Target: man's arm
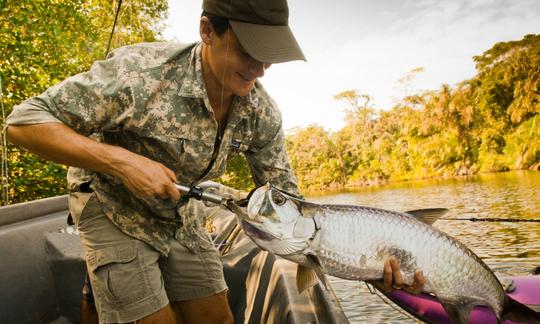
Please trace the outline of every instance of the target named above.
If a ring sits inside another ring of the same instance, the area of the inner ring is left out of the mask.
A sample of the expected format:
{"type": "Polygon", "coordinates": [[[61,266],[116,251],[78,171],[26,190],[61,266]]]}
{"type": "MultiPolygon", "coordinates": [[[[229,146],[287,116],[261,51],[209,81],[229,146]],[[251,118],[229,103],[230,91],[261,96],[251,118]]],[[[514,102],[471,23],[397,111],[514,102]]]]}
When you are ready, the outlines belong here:
{"type": "Polygon", "coordinates": [[[163,165],[147,158],[129,151],[123,148],[98,142],[81,135],[65,125],[60,123],[43,123],[28,125],[9,125],[7,129],[7,136],[10,142],[21,146],[49,160],[66,165],[73,166],[111,175],[119,178],[128,189],[137,196],[158,196],[162,198],[168,197],[176,202],[181,197],[173,183],[176,179],[174,172],[163,165]]]}

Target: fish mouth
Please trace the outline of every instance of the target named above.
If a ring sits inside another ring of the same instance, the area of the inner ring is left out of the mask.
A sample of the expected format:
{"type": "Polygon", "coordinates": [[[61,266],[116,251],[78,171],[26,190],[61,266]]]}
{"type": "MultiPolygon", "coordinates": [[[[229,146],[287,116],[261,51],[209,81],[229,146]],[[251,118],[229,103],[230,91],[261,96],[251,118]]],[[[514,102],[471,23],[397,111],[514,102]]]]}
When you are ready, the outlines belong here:
{"type": "Polygon", "coordinates": [[[252,224],[262,224],[262,222],[261,218],[257,215],[250,217],[245,211],[239,210],[234,210],[234,212],[237,217],[237,219],[241,221],[246,223],[250,223],[250,226],[255,226],[252,224]]]}
{"type": "Polygon", "coordinates": [[[270,241],[276,239],[277,239],[277,237],[267,232],[260,230],[260,229],[244,219],[243,220],[242,218],[241,223],[243,229],[247,235],[253,238],[258,239],[265,241],[270,241]]]}
{"type": "Polygon", "coordinates": [[[257,219],[265,201],[267,193],[272,189],[270,183],[266,183],[266,184],[256,189],[252,194],[249,200],[248,205],[246,210],[248,219],[253,220],[257,219]]]}

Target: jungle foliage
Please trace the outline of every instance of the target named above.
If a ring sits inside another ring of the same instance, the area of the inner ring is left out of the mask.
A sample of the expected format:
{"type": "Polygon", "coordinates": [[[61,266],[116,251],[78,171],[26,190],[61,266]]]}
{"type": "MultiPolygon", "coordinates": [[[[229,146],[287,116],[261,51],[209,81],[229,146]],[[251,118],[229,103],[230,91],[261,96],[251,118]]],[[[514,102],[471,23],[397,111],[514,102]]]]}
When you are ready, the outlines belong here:
{"type": "Polygon", "coordinates": [[[336,132],[327,132],[320,126],[312,126],[294,131],[287,139],[287,147],[293,167],[304,190],[311,190],[332,187],[358,186],[385,181],[468,175],[485,172],[540,168],[540,35],[527,35],[522,40],[498,43],[481,55],[473,58],[476,64],[477,72],[476,76],[453,87],[442,85],[438,90],[421,93],[403,98],[391,110],[378,110],[370,105],[370,97],[355,90],[345,91],[335,96],[335,100],[343,100],[348,104],[347,121],[344,128],[336,132]]]}
{"type": "MultiPolygon", "coordinates": [[[[9,114],[15,105],[30,97],[38,94],[67,77],[87,70],[93,61],[104,58],[118,2],[107,0],[68,1],[50,0],[27,0],[11,1],[0,1],[0,78],[5,115],[9,114]]],[[[2,177],[5,190],[9,179],[8,192],[3,192],[2,205],[58,195],[65,192],[66,183],[65,178],[67,168],[48,162],[13,145],[7,145],[7,171],[3,168],[2,177]]],[[[145,41],[153,41],[160,37],[161,23],[166,16],[168,5],[167,0],[131,0],[123,2],[111,47],[115,48],[122,45],[145,41]]],[[[5,116],[1,116],[3,125],[5,116]]]]}
{"type": "MultiPolygon", "coordinates": [[[[356,186],[385,181],[459,175],[540,167],[540,35],[527,35],[522,40],[499,43],[474,59],[478,75],[455,86],[443,85],[438,89],[404,97],[392,109],[378,109],[372,105],[370,96],[354,90],[348,90],[336,95],[334,99],[344,101],[348,107],[346,124],[340,131],[330,132],[317,125],[293,130],[286,138],[287,150],[302,190],[356,186]]],[[[3,106],[6,114],[17,104],[69,76],[87,70],[93,61],[104,57],[117,3],[106,0],[72,1],[36,0],[0,1],[0,71],[3,106]]],[[[65,167],[47,161],[9,144],[7,150],[7,174],[2,174],[4,187],[9,178],[8,192],[2,196],[2,205],[58,195],[65,192],[65,167]]],[[[167,9],[167,0],[132,0],[124,3],[111,48],[126,44],[159,39],[167,9]]],[[[247,164],[242,156],[229,160],[227,172],[219,181],[239,189],[247,189],[253,186],[247,164]]]]}

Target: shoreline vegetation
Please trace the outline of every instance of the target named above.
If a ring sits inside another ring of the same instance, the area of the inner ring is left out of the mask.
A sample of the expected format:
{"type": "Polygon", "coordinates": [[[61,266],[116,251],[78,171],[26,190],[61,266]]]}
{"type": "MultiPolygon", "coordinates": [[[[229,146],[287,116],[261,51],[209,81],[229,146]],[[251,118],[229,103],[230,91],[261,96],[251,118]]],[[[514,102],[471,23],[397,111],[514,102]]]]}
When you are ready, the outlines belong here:
{"type": "MultiPolygon", "coordinates": [[[[540,171],[540,35],[526,35],[520,40],[498,43],[481,55],[473,57],[477,70],[477,75],[454,86],[443,85],[438,89],[403,97],[394,107],[373,107],[370,95],[347,89],[333,98],[347,103],[347,122],[341,130],[331,132],[318,125],[295,129],[286,135],[286,147],[302,192],[348,189],[390,182],[444,177],[467,176],[479,173],[529,169],[540,171]]],[[[0,87],[3,112],[6,117],[16,104],[43,91],[67,77],[87,70],[94,60],[103,59],[114,15],[115,3],[104,0],[52,3],[46,0],[22,0],[16,3],[0,1],[0,87]]],[[[49,162],[10,144],[2,146],[2,194],[0,206],[65,194],[67,167],[49,162]]],[[[113,39],[112,48],[134,43],[160,40],[168,7],[167,0],[134,0],[124,5],[113,39]]],[[[245,158],[239,155],[231,158],[226,172],[218,181],[238,189],[250,189],[254,187],[245,158]]],[[[423,69],[417,68],[403,79],[407,80],[423,69]]]]}
{"type": "MultiPolygon", "coordinates": [[[[478,72],[473,78],[461,82],[454,87],[444,84],[437,90],[426,91],[405,97],[390,109],[379,109],[371,105],[371,97],[356,90],[343,91],[333,98],[347,102],[348,107],[345,127],[333,133],[316,124],[293,130],[286,138],[287,149],[302,191],[351,188],[388,182],[435,178],[443,178],[515,170],[540,170],[540,35],[526,35],[521,40],[498,43],[481,55],[473,57],[478,72]]],[[[248,174],[242,170],[248,168],[239,161],[234,161],[228,173],[223,178],[225,183],[234,187],[249,188],[249,182],[244,177],[248,174]]],[[[418,73],[422,68],[410,72],[418,73]]]]}
{"type": "Polygon", "coordinates": [[[378,180],[371,182],[362,183],[360,184],[348,185],[344,187],[332,186],[324,188],[317,188],[306,191],[302,193],[309,196],[327,195],[326,194],[350,192],[356,192],[366,188],[398,185],[401,183],[407,183],[413,185],[417,182],[434,181],[465,181],[479,177],[500,175],[509,174],[516,172],[520,173],[523,172],[537,172],[540,170],[523,169],[525,170],[516,170],[500,171],[486,172],[464,175],[442,176],[437,176],[431,177],[400,180],[378,180]]]}

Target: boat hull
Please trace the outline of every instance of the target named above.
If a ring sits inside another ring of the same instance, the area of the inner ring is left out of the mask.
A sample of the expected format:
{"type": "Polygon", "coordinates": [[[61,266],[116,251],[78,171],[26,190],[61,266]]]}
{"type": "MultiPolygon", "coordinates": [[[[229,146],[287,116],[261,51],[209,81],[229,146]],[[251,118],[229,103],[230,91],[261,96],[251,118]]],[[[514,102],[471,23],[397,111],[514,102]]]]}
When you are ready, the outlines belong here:
{"type": "MultiPolygon", "coordinates": [[[[399,290],[386,295],[392,301],[417,318],[428,323],[439,323],[450,324],[452,323],[446,312],[437,298],[428,294],[413,295],[403,291],[399,290]]],[[[528,306],[539,313],[540,309],[540,275],[533,275],[529,276],[509,277],[506,279],[511,279],[515,288],[507,294],[517,301],[528,306]]],[[[469,318],[470,324],[498,324],[494,314],[488,307],[482,306],[477,306],[472,311],[469,318]]],[[[516,323],[508,320],[502,323],[506,324],[516,323]]]]}

